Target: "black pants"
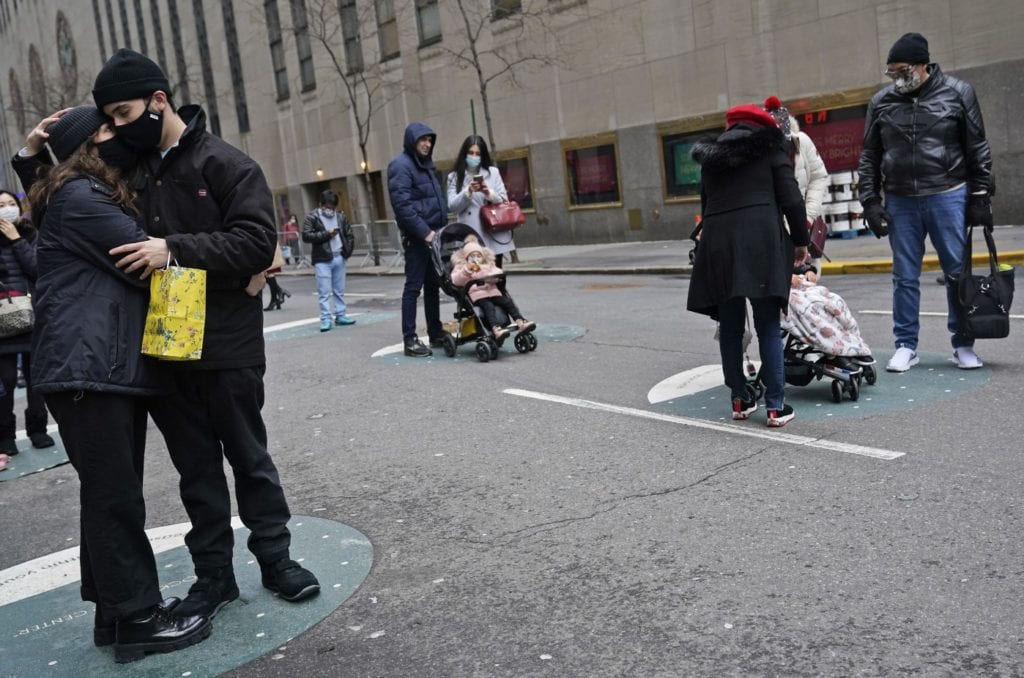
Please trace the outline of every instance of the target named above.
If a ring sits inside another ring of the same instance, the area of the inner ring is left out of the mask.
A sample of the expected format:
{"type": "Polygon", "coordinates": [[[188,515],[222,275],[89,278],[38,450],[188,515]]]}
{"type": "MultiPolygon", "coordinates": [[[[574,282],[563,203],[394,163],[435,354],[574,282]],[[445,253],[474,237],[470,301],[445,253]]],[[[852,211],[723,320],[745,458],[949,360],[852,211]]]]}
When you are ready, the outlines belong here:
{"type": "Polygon", "coordinates": [[[498,297],[488,297],[482,298],[474,302],[481,310],[488,327],[503,326],[508,321],[522,318],[521,313],[511,298],[505,295],[498,297]],[[508,318],[503,317],[502,310],[504,314],[508,318]]]}
{"type": "Polygon", "coordinates": [[[417,338],[416,327],[416,312],[417,300],[422,289],[424,296],[424,311],[429,338],[440,338],[444,332],[440,318],[439,279],[431,261],[429,245],[419,240],[408,242],[404,250],[406,278],[402,298],[402,331],[404,343],[408,344],[417,338]]]}
{"type": "MultiPolygon", "coordinates": [[[[0,355],[0,377],[2,381],[4,393],[0,398],[0,439],[14,439],[16,432],[16,419],[14,411],[14,394],[17,382],[17,354],[0,355]]],[[[26,432],[29,434],[46,432],[48,417],[44,398],[34,390],[31,378],[30,363],[30,354],[24,352],[22,364],[27,386],[27,404],[24,412],[26,432]]]]}
{"type": "Polygon", "coordinates": [[[239,516],[250,532],[248,547],[260,560],[271,561],[288,555],[290,536],[287,525],[290,515],[277,470],[267,450],[267,435],[260,411],[264,402],[263,366],[250,368],[215,370],[175,370],[174,377],[177,388],[176,394],[154,400],[150,412],[167,443],[172,461],[180,474],[180,494],[193,526],[185,538],[198,575],[232,566],[234,537],[231,525],[231,501],[224,470],[224,458],[230,463],[234,477],[239,516]]]}
{"type": "Polygon", "coordinates": [[[78,391],[46,394],[45,399],[55,417],[64,446],[80,480],[81,526],[80,564],[82,577],[81,594],[83,599],[97,603],[106,618],[124,616],[159,603],[161,599],[154,555],[145,532],[146,513],[142,490],[143,464],[147,423],[146,399],[124,395],[78,391]]]}

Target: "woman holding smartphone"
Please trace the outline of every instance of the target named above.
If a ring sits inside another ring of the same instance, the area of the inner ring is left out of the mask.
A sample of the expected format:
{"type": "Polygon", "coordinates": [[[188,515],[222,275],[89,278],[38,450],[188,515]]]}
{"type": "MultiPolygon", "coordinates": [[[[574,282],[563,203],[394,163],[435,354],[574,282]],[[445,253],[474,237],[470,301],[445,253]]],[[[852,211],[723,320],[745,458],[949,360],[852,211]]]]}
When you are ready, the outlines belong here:
{"type": "Polygon", "coordinates": [[[464,140],[457,157],[454,170],[448,174],[447,198],[449,210],[456,214],[456,221],[469,225],[476,231],[482,244],[496,253],[496,267],[502,267],[503,254],[515,249],[511,230],[491,235],[481,224],[480,209],[487,203],[497,204],[507,201],[507,193],[498,168],[493,165],[487,144],[481,136],[471,135],[464,140]]]}

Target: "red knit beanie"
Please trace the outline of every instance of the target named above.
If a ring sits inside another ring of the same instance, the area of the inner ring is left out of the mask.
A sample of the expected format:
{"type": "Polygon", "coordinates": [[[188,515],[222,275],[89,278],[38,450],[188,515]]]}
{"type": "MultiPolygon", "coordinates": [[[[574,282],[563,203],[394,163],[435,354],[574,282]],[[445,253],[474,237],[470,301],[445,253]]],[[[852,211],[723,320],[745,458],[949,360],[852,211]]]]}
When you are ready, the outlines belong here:
{"type": "Polygon", "coordinates": [[[726,113],[726,119],[727,127],[730,128],[739,123],[744,122],[751,123],[758,126],[765,127],[775,127],[776,123],[775,119],[761,107],[754,105],[741,105],[729,109],[726,113]]]}

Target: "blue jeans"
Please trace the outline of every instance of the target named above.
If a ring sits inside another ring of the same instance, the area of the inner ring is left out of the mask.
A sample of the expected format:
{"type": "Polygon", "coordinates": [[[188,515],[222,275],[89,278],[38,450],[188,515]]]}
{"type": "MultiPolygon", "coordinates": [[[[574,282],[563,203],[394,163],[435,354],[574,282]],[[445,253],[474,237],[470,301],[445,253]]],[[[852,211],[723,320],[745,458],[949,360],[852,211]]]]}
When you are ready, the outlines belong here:
{"type": "Polygon", "coordinates": [[[408,344],[417,338],[416,327],[416,303],[422,288],[424,294],[424,310],[429,338],[440,338],[444,332],[440,316],[439,279],[431,261],[429,245],[419,240],[412,240],[405,248],[404,253],[406,278],[402,298],[402,332],[404,342],[408,344]]]}
{"type": "Polygon", "coordinates": [[[346,271],[345,260],[340,254],[336,254],[330,262],[318,262],[314,264],[316,275],[317,292],[321,321],[327,322],[332,320],[332,315],[330,303],[333,296],[335,309],[333,317],[340,318],[346,316],[346,306],[344,298],[345,275],[346,271]]]}
{"type": "MultiPolygon", "coordinates": [[[[784,376],[783,345],[780,321],[781,315],[778,299],[774,298],[750,299],[762,366],[760,373],[765,386],[765,404],[767,409],[782,409],[784,402],[784,376]]],[[[742,343],[746,320],[746,297],[734,297],[718,306],[719,330],[719,343],[725,382],[730,389],[732,398],[747,398],[747,379],[744,371],[742,343]]]]}
{"type": "MultiPolygon", "coordinates": [[[[893,329],[896,347],[907,347],[916,350],[919,338],[920,278],[925,250],[925,235],[929,237],[938,256],[942,270],[948,276],[959,272],[962,266],[966,240],[965,214],[967,199],[967,187],[963,186],[956,190],[928,196],[910,197],[890,195],[886,196],[886,208],[893,220],[889,230],[889,241],[893,256],[893,329]]],[[[952,299],[955,289],[947,284],[947,327],[952,334],[951,343],[954,348],[973,345],[973,339],[957,334],[957,315],[952,299]]]]}

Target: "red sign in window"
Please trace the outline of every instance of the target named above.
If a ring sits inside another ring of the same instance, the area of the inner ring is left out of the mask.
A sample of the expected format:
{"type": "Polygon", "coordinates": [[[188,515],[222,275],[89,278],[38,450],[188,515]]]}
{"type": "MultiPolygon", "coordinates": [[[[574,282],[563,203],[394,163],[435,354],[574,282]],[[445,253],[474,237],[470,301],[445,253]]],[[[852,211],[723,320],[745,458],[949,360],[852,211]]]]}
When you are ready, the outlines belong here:
{"type": "Polygon", "coordinates": [[[865,121],[862,106],[852,111],[848,109],[840,111],[819,111],[802,114],[797,117],[803,131],[812,139],[829,173],[857,169],[863,144],[865,121]],[[849,114],[855,111],[859,113],[854,118],[849,114]]]}

